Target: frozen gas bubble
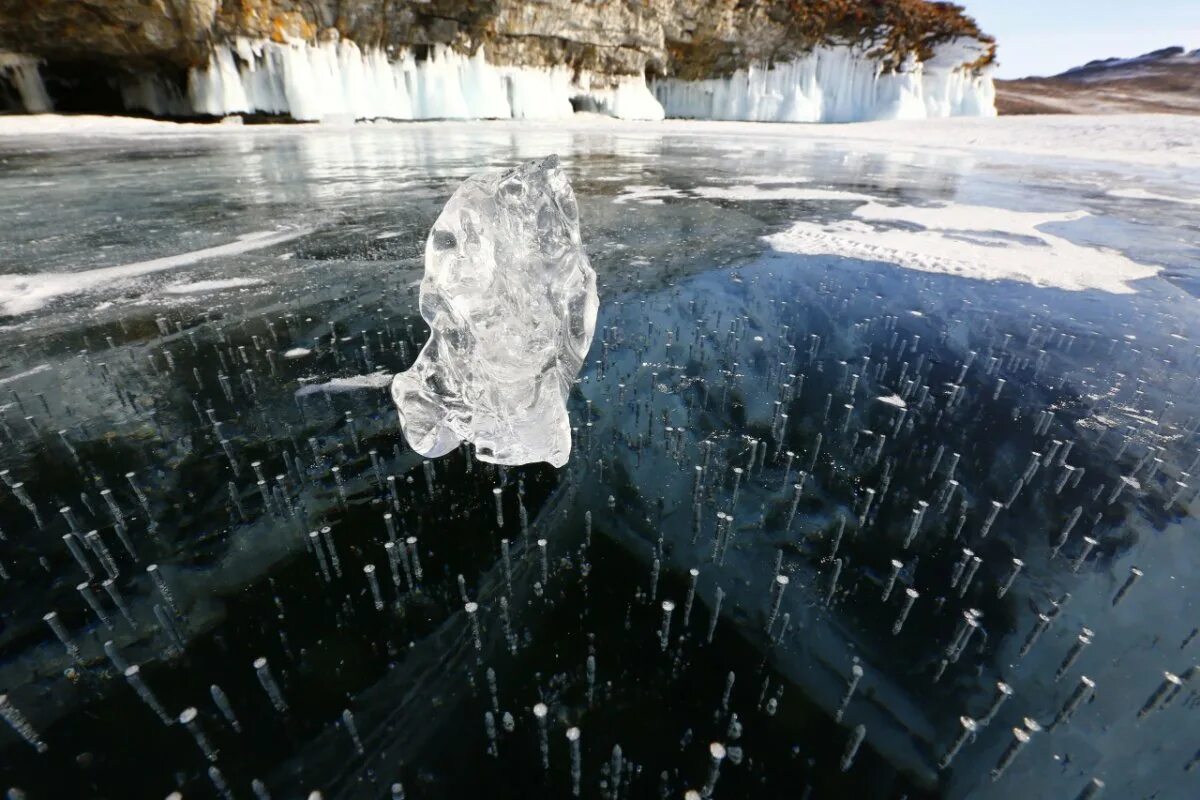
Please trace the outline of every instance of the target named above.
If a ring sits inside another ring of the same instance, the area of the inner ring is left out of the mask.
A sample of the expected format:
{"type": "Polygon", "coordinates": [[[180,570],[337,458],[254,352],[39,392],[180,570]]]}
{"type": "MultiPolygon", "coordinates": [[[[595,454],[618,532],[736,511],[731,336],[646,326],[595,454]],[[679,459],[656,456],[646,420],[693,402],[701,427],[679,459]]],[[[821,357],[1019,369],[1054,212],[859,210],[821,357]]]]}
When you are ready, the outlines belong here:
{"type": "Polygon", "coordinates": [[[565,401],[592,340],[598,307],[595,275],[582,246],[575,197],[555,155],[500,173],[484,173],[468,178],[454,193],[434,225],[426,245],[426,268],[420,295],[420,309],[432,332],[412,368],[395,376],[391,389],[406,439],[416,452],[431,458],[447,454],[463,440],[474,442],[479,460],[508,465],[545,461],[557,467],[566,463],[572,444],[565,401]]]}

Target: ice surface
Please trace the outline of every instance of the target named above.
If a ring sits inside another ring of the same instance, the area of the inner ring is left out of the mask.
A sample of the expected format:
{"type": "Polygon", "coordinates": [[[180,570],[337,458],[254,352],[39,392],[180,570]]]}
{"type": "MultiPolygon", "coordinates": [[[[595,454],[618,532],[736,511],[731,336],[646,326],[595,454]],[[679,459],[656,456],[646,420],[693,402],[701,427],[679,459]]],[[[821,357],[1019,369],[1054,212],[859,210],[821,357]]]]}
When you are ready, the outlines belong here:
{"type": "Polygon", "coordinates": [[[1181,197],[1154,192],[1141,188],[1135,188],[1114,189],[1107,192],[1109,196],[1127,199],[1144,200],[1149,200],[1187,205],[1200,205],[1200,197],[1181,197]]]}
{"type": "Polygon", "coordinates": [[[425,273],[420,292],[420,310],[432,333],[412,368],[396,376],[391,387],[405,437],[414,450],[430,458],[444,455],[464,440],[473,442],[480,460],[509,465],[546,461],[558,468],[566,463],[572,443],[565,401],[592,339],[598,307],[595,274],[582,247],[575,196],[555,155],[500,173],[483,173],[466,179],[453,195],[435,223],[426,245],[425,273]]]}

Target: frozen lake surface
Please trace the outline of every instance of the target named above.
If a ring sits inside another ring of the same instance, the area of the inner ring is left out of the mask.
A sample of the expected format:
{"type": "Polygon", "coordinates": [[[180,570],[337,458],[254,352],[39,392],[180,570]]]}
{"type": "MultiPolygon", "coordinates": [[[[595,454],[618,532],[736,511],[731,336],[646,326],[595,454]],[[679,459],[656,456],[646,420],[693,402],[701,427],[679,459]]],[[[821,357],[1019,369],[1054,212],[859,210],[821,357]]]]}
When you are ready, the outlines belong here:
{"type": "Polygon", "coordinates": [[[1199,533],[1200,337],[1200,125],[1185,118],[1005,119],[829,126],[581,121],[553,127],[503,123],[248,127],[43,117],[0,119],[0,584],[0,689],[5,695],[0,786],[35,797],[308,797],[345,798],[572,797],[679,797],[716,779],[714,798],[1070,798],[1100,778],[1108,798],[1194,798],[1200,790],[1199,533]],[[573,185],[602,303],[595,338],[570,403],[575,445],[566,467],[492,468],[462,449],[428,463],[404,445],[386,385],[411,364],[427,334],[416,307],[428,228],[463,177],[557,152],[573,185]],[[712,742],[727,754],[713,773],[712,742]],[[570,729],[579,729],[576,779],[570,729]]]}

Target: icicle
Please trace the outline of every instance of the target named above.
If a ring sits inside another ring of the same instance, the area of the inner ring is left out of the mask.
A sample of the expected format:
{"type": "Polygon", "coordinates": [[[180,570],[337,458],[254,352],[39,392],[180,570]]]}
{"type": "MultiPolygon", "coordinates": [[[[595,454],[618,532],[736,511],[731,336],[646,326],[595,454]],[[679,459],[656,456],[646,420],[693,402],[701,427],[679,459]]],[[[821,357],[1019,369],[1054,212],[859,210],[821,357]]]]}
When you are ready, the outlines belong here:
{"type": "Polygon", "coordinates": [[[1000,708],[1014,693],[1014,691],[1011,686],[1003,681],[997,681],[996,686],[996,694],[985,713],[978,721],[980,726],[986,726],[990,724],[998,713],[1000,708]]]}
{"type": "Polygon", "coordinates": [[[720,611],[725,592],[719,587],[717,587],[715,604],[710,619],[709,626],[706,638],[706,642],[711,644],[720,616],[720,611]]]}
{"type": "Polygon", "coordinates": [[[571,764],[570,770],[572,785],[572,796],[579,797],[581,793],[581,750],[580,741],[581,733],[579,727],[570,727],[565,733],[569,743],[571,764]]]}
{"type": "Polygon", "coordinates": [[[0,694],[0,715],[5,721],[19,736],[39,753],[44,753],[48,751],[48,745],[41,739],[39,734],[20,711],[11,703],[7,694],[0,694]]]}
{"type": "Polygon", "coordinates": [[[997,591],[997,599],[1003,598],[1010,588],[1018,575],[1024,566],[1024,561],[1019,558],[1012,558],[1012,568],[999,587],[997,591]]]}
{"type": "Polygon", "coordinates": [[[905,598],[899,614],[893,626],[892,631],[893,635],[899,634],[919,594],[916,590],[910,587],[905,590],[905,598]]]}
{"type": "Polygon", "coordinates": [[[265,692],[278,712],[285,714],[288,710],[288,706],[278,685],[271,672],[266,657],[259,657],[253,663],[258,679],[265,692]]]}
{"type": "Polygon", "coordinates": [[[1115,606],[1119,604],[1130,590],[1143,575],[1143,571],[1136,567],[1132,567],[1128,576],[1125,581],[1112,598],[1111,604],[1115,606]]]}
{"type": "Polygon", "coordinates": [[[227,697],[221,688],[217,684],[210,685],[210,694],[216,706],[235,732],[240,733],[242,729],[240,724],[227,697]]]}
{"type": "Polygon", "coordinates": [[[217,752],[212,746],[196,719],[198,712],[195,707],[188,707],[179,715],[179,722],[185,726],[209,761],[213,762],[217,761],[217,752]]]}
{"type": "Polygon", "coordinates": [[[957,754],[969,739],[973,737],[979,728],[975,720],[965,715],[959,718],[962,729],[947,752],[939,761],[939,768],[943,770],[947,769],[957,754]]]}
{"type": "Polygon", "coordinates": [[[864,673],[863,667],[856,663],[852,666],[851,673],[851,677],[847,684],[846,689],[840,701],[835,714],[835,721],[841,722],[845,711],[848,706],[859,683],[864,673]]]}
{"type": "Polygon", "coordinates": [[[1086,647],[1092,643],[1093,631],[1085,627],[1077,637],[1075,642],[1070,649],[1056,672],[1054,680],[1059,681],[1070,669],[1086,647]]]}
{"type": "Polygon", "coordinates": [[[136,665],[131,665],[123,672],[127,681],[143,701],[160,719],[164,725],[172,725],[174,721],[159,702],[156,697],[142,679],[140,675],[140,667],[136,665]]]}
{"type": "Polygon", "coordinates": [[[661,605],[662,611],[662,620],[659,635],[661,649],[665,651],[669,643],[669,634],[671,618],[675,605],[671,600],[664,600],[661,605]]]}
{"type": "Polygon", "coordinates": [[[894,587],[899,574],[903,567],[903,563],[898,560],[894,559],[890,563],[890,568],[888,576],[885,582],[881,600],[886,603],[894,587]]]}
{"type": "Polygon", "coordinates": [[[67,630],[59,618],[57,612],[51,611],[44,615],[43,618],[52,631],[62,644],[71,659],[80,665],[84,664],[81,653],[78,647],[71,638],[67,630]]]}
{"type": "Polygon", "coordinates": [[[721,764],[727,753],[726,748],[720,742],[714,742],[709,745],[710,762],[708,774],[703,787],[700,792],[702,797],[712,797],[716,784],[719,778],[721,764]]]}
{"type": "Polygon", "coordinates": [[[365,750],[357,729],[353,714],[350,709],[344,709],[341,716],[343,726],[351,738],[357,752],[361,755],[365,754],[365,750]]]}
{"type": "Polygon", "coordinates": [[[991,772],[991,780],[995,781],[999,779],[1030,740],[1031,736],[1024,728],[1014,727],[1012,731],[1014,737],[1002,754],[996,765],[991,772]]]}
{"type": "Polygon", "coordinates": [[[1091,695],[1096,683],[1086,675],[1081,675],[1079,683],[1053,721],[1049,727],[1052,730],[1068,722],[1075,712],[1091,695]]]}
{"type": "Polygon", "coordinates": [[[843,753],[840,763],[840,768],[842,772],[848,771],[851,767],[859,749],[865,738],[866,733],[866,729],[865,725],[859,724],[854,729],[843,753]]]}
{"type": "Polygon", "coordinates": [[[1165,701],[1168,696],[1182,686],[1183,682],[1179,677],[1168,671],[1163,672],[1164,679],[1139,710],[1137,716],[1140,721],[1161,706],[1165,705],[1165,701]]]}

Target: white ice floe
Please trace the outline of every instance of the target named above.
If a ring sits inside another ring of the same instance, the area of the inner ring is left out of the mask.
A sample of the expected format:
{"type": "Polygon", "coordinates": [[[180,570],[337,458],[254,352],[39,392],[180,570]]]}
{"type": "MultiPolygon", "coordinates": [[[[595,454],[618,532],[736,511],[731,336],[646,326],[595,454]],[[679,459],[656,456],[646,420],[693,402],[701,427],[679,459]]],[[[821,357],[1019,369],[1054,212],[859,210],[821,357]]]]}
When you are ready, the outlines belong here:
{"type": "MultiPolygon", "coordinates": [[[[405,49],[392,57],[377,48],[364,50],[347,40],[315,44],[237,39],[233,45],[215,45],[207,65],[190,71],[188,98],[192,111],[216,116],[254,112],[286,114],[297,120],[360,119],[558,119],[572,116],[576,106],[625,119],[663,119],[663,110],[640,76],[599,77],[562,67],[498,66],[488,62],[483,48],[468,56],[441,45],[433,47],[428,59],[417,60],[405,49]]],[[[162,113],[163,109],[148,107],[151,112],[162,113]]]]}
{"type": "Polygon", "coordinates": [[[693,190],[694,194],[705,199],[763,201],[772,200],[805,201],[869,201],[875,199],[871,196],[848,191],[798,187],[778,187],[764,188],[753,185],[723,187],[701,186],[693,190]]]}
{"type": "Polygon", "coordinates": [[[1158,274],[1160,267],[1138,263],[1113,250],[1076,244],[1042,228],[1052,224],[1066,224],[1090,216],[1084,211],[1056,212],[1029,212],[963,205],[950,205],[930,207],[890,206],[870,201],[853,211],[854,218],[827,223],[799,221],[786,230],[765,238],[772,247],[783,252],[832,255],[892,263],[910,269],[984,280],[1015,280],[1043,287],[1071,290],[1097,289],[1115,293],[1132,293],[1130,282],[1158,274]]]}
{"type": "Polygon", "coordinates": [[[960,116],[995,116],[995,92],[990,68],[974,69],[966,66],[980,58],[986,45],[974,39],[961,38],[939,45],[933,57],[923,63],[911,57],[897,71],[884,71],[879,60],[871,56],[872,45],[823,45],[794,60],[769,66],[750,66],[727,77],[692,81],[671,78],[655,81],[652,87],[668,117],[681,118],[783,122],[832,122],[960,116]]]}
{"type": "Polygon", "coordinates": [[[0,312],[11,315],[30,312],[61,296],[84,293],[101,286],[157,272],[193,264],[215,258],[237,255],[268,247],[298,238],[310,232],[309,227],[281,231],[260,231],[240,235],[235,241],[222,245],[146,261],[76,272],[53,272],[0,275],[0,312]]]}
{"type": "Polygon", "coordinates": [[[214,292],[262,285],[266,282],[260,279],[242,278],[232,278],[230,279],[219,279],[173,284],[163,288],[164,293],[175,295],[183,295],[214,292]]]}
{"type": "Polygon", "coordinates": [[[666,186],[654,186],[630,185],[622,188],[621,194],[613,198],[613,203],[622,204],[633,202],[641,203],[658,204],[665,198],[682,198],[686,196],[683,192],[666,186]]]}
{"type": "Polygon", "coordinates": [[[282,354],[284,358],[292,359],[305,357],[311,354],[311,350],[307,348],[297,347],[289,349],[282,354]]]}
{"type": "Polygon", "coordinates": [[[1107,195],[1118,198],[1155,201],[1187,205],[1195,205],[1200,206],[1200,197],[1182,197],[1167,195],[1138,188],[1127,188],[1123,189],[1108,190],[1107,195]]]}
{"type": "Polygon", "coordinates": [[[42,364],[16,374],[0,378],[0,385],[11,383],[52,369],[49,364],[42,364]]]}
{"type": "Polygon", "coordinates": [[[376,372],[344,377],[338,377],[322,383],[309,383],[296,390],[295,395],[299,397],[317,393],[336,393],[358,391],[369,389],[385,389],[390,385],[393,375],[383,372],[376,372]]]}

